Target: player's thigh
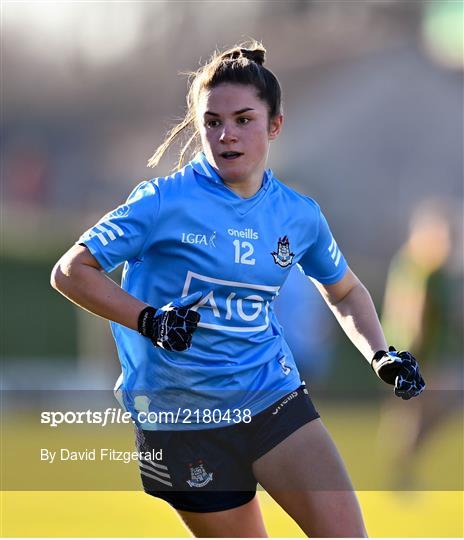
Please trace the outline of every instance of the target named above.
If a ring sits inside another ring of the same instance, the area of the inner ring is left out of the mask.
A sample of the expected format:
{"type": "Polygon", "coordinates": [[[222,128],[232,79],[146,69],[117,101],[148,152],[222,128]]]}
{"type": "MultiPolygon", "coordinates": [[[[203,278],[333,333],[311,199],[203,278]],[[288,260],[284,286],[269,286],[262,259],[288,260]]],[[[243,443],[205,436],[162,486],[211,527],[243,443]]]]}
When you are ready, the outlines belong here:
{"type": "Polygon", "coordinates": [[[302,426],[264,455],[254,462],[253,469],[256,479],[264,488],[297,522],[307,535],[322,537],[336,537],[340,536],[355,537],[367,536],[360,508],[350,480],[342,460],[331,438],[320,419],[316,419],[302,426]]]}
{"type": "Polygon", "coordinates": [[[267,537],[267,535],[257,497],[255,496],[250,502],[235,508],[227,510],[215,512],[190,512],[177,510],[179,514],[185,523],[195,536],[204,538],[215,537],[225,537],[244,538],[249,537],[262,538],[267,537]]]}

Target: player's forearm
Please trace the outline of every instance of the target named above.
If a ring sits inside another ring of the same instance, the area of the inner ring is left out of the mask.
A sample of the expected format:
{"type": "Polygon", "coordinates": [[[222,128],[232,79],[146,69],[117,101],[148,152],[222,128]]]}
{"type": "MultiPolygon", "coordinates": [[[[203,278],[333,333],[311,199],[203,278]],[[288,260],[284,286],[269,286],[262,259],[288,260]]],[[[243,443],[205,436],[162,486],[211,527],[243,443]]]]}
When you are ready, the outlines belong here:
{"type": "Polygon", "coordinates": [[[375,353],[379,350],[387,350],[387,346],[384,334],[370,294],[361,282],[358,282],[342,300],[335,304],[328,304],[342,328],[352,342],[370,363],[375,353]]]}
{"type": "Polygon", "coordinates": [[[96,315],[119,323],[137,331],[137,323],[139,314],[147,305],[125,291],[99,269],[83,264],[67,264],[65,260],[61,260],[54,267],[51,278],[51,285],[62,294],[77,305],[96,315]]]}

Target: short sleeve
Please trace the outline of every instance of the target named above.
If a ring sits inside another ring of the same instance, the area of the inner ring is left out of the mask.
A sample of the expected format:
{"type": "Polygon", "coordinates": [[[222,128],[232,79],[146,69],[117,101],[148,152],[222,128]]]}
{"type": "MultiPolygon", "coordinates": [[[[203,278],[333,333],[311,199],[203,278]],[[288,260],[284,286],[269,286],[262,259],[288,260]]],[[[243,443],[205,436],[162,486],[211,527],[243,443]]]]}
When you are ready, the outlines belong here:
{"type": "Polygon", "coordinates": [[[318,219],[318,231],[315,241],[308,249],[300,260],[299,264],[305,274],[324,284],[332,284],[338,282],[345,274],[347,267],[347,263],[332,234],[326,219],[317,205],[318,219]]]}
{"type": "Polygon", "coordinates": [[[78,239],[77,243],[85,245],[106,272],[110,272],[125,261],[139,257],[142,253],[148,238],[154,227],[159,208],[159,195],[157,185],[152,181],[145,181],[138,185],[129,196],[126,202],[108,213],[78,239]]]}

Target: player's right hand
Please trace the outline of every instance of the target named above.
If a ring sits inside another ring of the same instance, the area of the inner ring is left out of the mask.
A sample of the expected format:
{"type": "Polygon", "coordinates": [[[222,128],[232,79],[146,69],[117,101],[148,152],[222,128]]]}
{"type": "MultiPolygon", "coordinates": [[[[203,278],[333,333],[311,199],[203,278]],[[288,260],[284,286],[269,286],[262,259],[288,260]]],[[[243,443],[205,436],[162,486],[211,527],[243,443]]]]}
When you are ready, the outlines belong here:
{"type": "Polygon", "coordinates": [[[162,348],[168,351],[175,351],[179,352],[187,350],[191,347],[192,335],[196,329],[200,318],[199,314],[191,309],[202,297],[202,292],[197,292],[185,297],[179,298],[158,309],[152,307],[148,307],[142,310],[138,319],[138,330],[140,334],[149,338],[156,347],[162,348]]]}

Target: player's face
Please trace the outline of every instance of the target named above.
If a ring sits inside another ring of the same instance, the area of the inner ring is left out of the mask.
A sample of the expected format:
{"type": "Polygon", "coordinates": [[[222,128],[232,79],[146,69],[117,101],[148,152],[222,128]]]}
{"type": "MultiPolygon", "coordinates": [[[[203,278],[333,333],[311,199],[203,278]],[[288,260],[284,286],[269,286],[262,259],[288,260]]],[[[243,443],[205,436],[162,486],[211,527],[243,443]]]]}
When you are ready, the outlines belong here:
{"type": "Polygon", "coordinates": [[[258,190],[261,185],[269,148],[269,143],[278,136],[282,125],[282,114],[269,122],[267,104],[257,96],[256,89],[252,86],[226,83],[209,90],[204,90],[200,93],[197,111],[197,122],[204,152],[208,160],[225,182],[231,185],[254,188],[258,190]]]}

